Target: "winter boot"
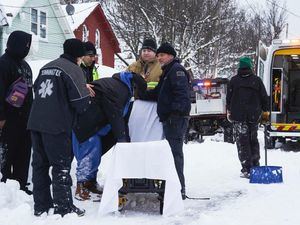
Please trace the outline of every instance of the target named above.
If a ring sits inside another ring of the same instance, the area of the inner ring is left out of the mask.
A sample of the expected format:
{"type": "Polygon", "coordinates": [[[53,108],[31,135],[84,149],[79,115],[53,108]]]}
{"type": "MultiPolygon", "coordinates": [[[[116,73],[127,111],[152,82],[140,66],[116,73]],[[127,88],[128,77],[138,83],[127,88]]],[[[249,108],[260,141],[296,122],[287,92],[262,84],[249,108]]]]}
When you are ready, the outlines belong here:
{"type": "Polygon", "coordinates": [[[85,211],[84,209],[80,209],[75,206],[76,205],[71,205],[70,207],[61,209],[57,208],[54,209],[54,214],[59,214],[63,217],[67,214],[72,213],[76,213],[78,217],[81,217],[85,215],[85,211]]]}
{"type": "Polygon", "coordinates": [[[27,186],[23,187],[21,187],[20,190],[24,191],[27,195],[31,195],[34,193],[30,190],[29,190],[27,186]]]}
{"type": "Polygon", "coordinates": [[[97,194],[102,195],[103,191],[103,190],[102,186],[101,188],[97,181],[87,181],[83,183],[84,187],[89,191],[95,194],[97,194]]]}
{"type": "Polygon", "coordinates": [[[70,213],[75,213],[79,216],[77,217],[81,217],[85,215],[85,210],[84,209],[80,209],[78,208],[74,205],[73,204],[70,208],[70,213]]]}
{"type": "Polygon", "coordinates": [[[50,215],[52,211],[52,215],[53,213],[54,206],[52,205],[50,205],[49,208],[44,209],[40,210],[36,210],[35,208],[34,212],[34,216],[39,217],[43,214],[46,213],[48,215],[50,211],[50,215]]]}
{"type": "Polygon", "coordinates": [[[242,167],[240,176],[241,178],[245,178],[249,179],[250,177],[250,168],[243,166],[243,169],[242,167]]]}
{"type": "Polygon", "coordinates": [[[34,210],[34,216],[39,217],[43,214],[46,213],[48,214],[48,210],[34,210]]]}
{"type": "Polygon", "coordinates": [[[85,186],[83,182],[79,182],[81,183],[77,183],[76,191],[75,193],[75,197],[76,199],[81,201],[90,200],[90,192],[85,186]]]}
{"type": "Polygon", "coordinates": [[[250,177],[250,173],[245,171],[246,172],[241,172],[240,176],[241,178],[245,178],[249,179],[250,177]]]}

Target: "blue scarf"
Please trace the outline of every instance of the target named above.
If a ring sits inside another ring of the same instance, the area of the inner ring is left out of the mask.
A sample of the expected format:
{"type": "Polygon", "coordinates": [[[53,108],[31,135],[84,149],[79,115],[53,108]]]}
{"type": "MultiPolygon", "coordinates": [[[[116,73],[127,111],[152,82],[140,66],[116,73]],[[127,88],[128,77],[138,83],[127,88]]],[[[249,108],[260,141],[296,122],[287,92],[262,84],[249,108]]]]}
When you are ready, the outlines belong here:
{"type": "Polygon", "coordinates": [[[129,90],[130,94],[130,95],[123,111],[123,116],[125,116],[127,114],[130,103],[130,100],[133,95],[133,88],[131,82],[131,81],[133,77],[132,73],[130,72],[120,72],[120,78],[123,83],[125,83],[129,90]]]}

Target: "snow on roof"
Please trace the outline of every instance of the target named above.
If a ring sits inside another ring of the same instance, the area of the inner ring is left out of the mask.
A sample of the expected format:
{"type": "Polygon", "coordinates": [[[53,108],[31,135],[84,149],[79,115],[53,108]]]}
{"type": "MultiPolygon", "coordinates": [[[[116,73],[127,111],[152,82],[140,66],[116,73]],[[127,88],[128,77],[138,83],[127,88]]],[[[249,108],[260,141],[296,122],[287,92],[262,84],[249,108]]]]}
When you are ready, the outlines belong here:
{"type": "Polygon", "coordinates": [[[66,5],[61,5],[61,6],[68,21],[70,26],[73,31],[79,27],[91,13],[99,4],[98,2],[92,2],[90,3],[85,3],[75,4],[71,4],[74,6],[75,10],[74,14],[71,16],[68,15],[65,8],[66,8],[66,5]]]}
{"type": "Polygon", "coordinates": [[[4,16],[6,16],[7,21],[10,25],[14,17],[18,14],[22,7],[25,3],[28,0],[0,0],[1,9],[4,10],[4,16]]]}

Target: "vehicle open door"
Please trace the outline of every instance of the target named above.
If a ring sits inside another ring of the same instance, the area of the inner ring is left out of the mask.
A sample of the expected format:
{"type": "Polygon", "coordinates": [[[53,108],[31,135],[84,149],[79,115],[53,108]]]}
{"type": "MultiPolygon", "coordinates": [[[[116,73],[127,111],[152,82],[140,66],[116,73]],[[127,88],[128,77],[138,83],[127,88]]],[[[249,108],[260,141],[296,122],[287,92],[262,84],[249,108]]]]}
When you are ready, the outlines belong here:
{"type": "Polygon", "coordinates": [[[261,41],[260,40],[257,49],[257,69],[256,71],[259,77],[263,80],[264,80],[265,76],[264,77],[266,66],[267,61],[268,47],[261,41]]]}

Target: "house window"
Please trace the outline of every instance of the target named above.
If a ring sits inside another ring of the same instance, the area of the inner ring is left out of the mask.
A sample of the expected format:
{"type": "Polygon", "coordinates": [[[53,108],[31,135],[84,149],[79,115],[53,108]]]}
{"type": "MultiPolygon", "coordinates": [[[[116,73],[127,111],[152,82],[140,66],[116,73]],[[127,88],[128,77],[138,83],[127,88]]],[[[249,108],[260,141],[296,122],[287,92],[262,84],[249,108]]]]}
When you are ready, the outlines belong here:
{"type": "Polygon", "coordinates": [[[31,9],[31,32],[36,35],[38,35],[42,38],[45,39],[47,36],[47,16],[46,12],[40,11],[36,9],[31,9]]]}
{"type": "Polygon", "coordinates": [[[40,12],[40,37],[42,38],[46,38],[46,13],[44,12],[40,12]]]}
{"type": "Polygon", "coordinates": [[[38,29],[38,11],[35,9],[31,9],[31,31],[36,35],[37,35],[38,29]]]}
{"type": "Polygon", "coordinates": [[[87,25],[83,25],[82,40],[83,42],[87,42],[88,40],[88,38],[89,32],[86,26],[87,25]]]}
{"type": "Polygon", "coordinates": [[[95,45],[96,49],[99,49],[100,47],[100,33],[98,29],[97,29],[95,33],[95,45]]]}

